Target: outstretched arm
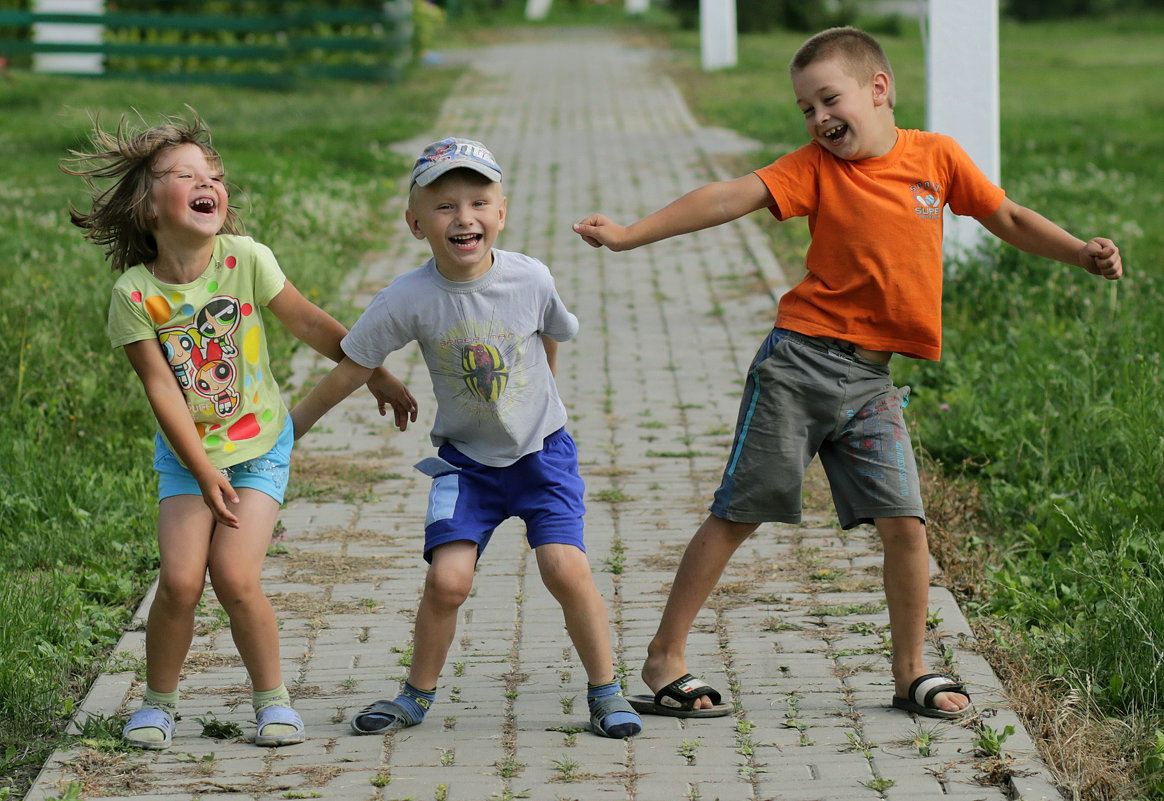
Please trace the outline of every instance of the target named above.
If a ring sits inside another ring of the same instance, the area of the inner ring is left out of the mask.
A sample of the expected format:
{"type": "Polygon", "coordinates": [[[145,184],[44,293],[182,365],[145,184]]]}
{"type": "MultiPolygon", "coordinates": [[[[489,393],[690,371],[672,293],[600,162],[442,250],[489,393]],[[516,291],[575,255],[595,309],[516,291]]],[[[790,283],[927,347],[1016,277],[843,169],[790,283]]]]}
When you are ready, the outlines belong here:
{"type": "Polygon", "coordinates": [[[1122,260],[1118,249],[1112,240],[1099,237],[1084,242],[1036,212],[1005,197],[1001,206],[994,214],[978,220],[988,231],[1009,244],[1022,250],[1078,267],[1109,280],[1116,280],[1123,276],[1122,260]]]}
{"type": "Polygon", "coordinates": [[[366,368],[345,357],[337,366],[314,387],[308,395],[291,410],[296,440],[300,438],[328,411],[346,398],[361,385],[367,383],[373,372],[372,368],[366,368]]]}
{"type": "MultiPolygon", "coordinates": [[[[268,306],[292,334],[321,354],[339,364],[345,357],[340,344],[347,331],[345,327],[326,312],[303,296],[291,282],[287,281],[284,287],[268,306]]],[[[377,401],[381,416],[386,415],[386,405],[392,405],[396,427],[404,431],[409,420],[415,422],[417,414],[417,402],[402,382],[382,366],[371,372],[367,381],[370,390],[377,401]]],[[[302,434],[297,427],[297,437],[302,434]]]]}
{"type": "Polygon", "coordinates": [[[592,247],[605,246],[613,251],[623,251],[675,236],[720,225],[772,204],[772,197],[762,180],[753,173],[736,179],[707,184],[684,195],[663,208],[626,227],[617,224],[600,214],[593,214],[572,227],[592,247]]]}

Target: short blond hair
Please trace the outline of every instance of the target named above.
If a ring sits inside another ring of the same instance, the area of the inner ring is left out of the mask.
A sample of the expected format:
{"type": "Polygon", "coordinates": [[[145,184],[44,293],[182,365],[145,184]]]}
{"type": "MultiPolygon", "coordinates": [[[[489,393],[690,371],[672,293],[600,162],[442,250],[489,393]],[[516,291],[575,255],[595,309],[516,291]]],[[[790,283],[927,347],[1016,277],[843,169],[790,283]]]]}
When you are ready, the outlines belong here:
{"type": "Polygon", "coordinates": [[[847,74],[865,86],[877,72],[883,72],[889,76],[889,107],[894,108],[896,97],[895,82],[891,65],[883,49],[874,37],[859,29],[847,26],[827,29],[811,37],[797,50],[790,63],[790,72],[794,75],[814,63],[829,59],[837,59],[847,74]]]}

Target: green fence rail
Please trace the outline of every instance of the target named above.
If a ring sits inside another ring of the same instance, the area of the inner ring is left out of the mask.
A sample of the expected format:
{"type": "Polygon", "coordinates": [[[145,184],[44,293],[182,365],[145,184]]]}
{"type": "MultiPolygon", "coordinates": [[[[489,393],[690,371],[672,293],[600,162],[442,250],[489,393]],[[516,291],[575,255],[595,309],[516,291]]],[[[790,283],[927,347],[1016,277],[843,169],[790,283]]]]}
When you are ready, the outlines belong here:
{"type": "Polygon", "coordinates": [[[411,0],[297,3],[229,0],[225,2],[178,0],[133,3],[123,1],[106,13],[41,12],[0,7],[0,57],[15,65],[33,64],[37,54],[80,54],[100,57],[100,73],[51,70],[58,73],[102,77],[289,88],[299,81],[321,78],[380,81],[396,80],[411,58],[412,31],[411,0]],[[34,35],[36,25],[71,26],[102,26],[99,42],[47,41],[34,35]],[[132,10],[134,5],[165,10],[132,10]]]}

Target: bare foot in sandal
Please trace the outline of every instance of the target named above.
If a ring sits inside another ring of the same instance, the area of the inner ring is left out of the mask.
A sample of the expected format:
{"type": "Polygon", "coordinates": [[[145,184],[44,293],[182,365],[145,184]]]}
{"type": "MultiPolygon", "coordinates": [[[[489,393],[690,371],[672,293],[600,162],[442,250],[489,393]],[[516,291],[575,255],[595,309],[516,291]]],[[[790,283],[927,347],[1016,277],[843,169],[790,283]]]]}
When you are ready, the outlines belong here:
{"type": "Polygon", "coordinates": [[[713,713],[705,716],[719,716],[727,713],[729,707],[720,703],[721,695],[705,683],[693,677],[682,658],[677,659],[653,658],[649,655],[641,672],[642,679],[656,696],[632,696],[631,700],[637,711],[653,714],[668,714],[648,707],[648,703],[656,707],[664,703],[669,708],[696,714],[688,716],[698,716],[702,713],[713,713]],[[635,700],[645,698],[646,702],[639,700],[637,706],[635,700]],[[700,686],[695,687],[693,682],[700,686]]]}

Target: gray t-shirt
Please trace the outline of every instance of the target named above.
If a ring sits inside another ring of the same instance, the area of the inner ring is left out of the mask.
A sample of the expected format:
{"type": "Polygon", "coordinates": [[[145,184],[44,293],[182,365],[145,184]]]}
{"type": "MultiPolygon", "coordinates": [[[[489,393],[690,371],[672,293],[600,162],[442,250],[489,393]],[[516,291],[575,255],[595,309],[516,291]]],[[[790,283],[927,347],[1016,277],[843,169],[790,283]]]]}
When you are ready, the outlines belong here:
{"type": "Polygon", "coordinates": [[[431,378],[438,409],[430,438],[437,447],[447,442],[480,464],[503,468],[540,449],[544,438],[565,425],[567,415],[551,374],[540,334],[561,342],[571,339],[579,329],[578,319],[567,310],[557,293],[549,269],[539,261],[523,254],[493,249],[494,265],[482,278],[467,282],[453,282],[441,276],[433,260],[399,277],[378,293],[341,343],[346,356],[364,367],[379,367],[388,355],[413,340],[418,341],[431,378]]]}

